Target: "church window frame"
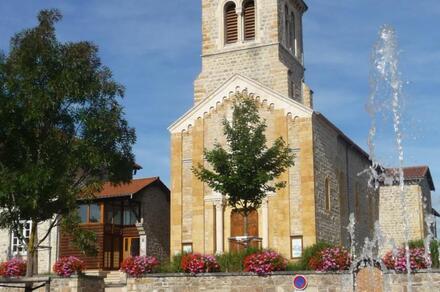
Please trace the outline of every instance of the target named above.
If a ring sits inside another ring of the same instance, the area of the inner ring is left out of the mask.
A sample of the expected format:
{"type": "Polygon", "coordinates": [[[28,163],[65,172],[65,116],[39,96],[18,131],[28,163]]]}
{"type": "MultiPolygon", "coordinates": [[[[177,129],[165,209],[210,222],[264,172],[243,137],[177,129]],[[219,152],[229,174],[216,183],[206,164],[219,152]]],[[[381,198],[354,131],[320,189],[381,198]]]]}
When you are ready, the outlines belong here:
{"type": "Polygon", "coordinates": [[[225,45],[235,44],[239,42],[239,16],[237,13],[237,3],[233,1],[226,1],[223,7],[223,21],[224,41],[225,45]]]}
{"type": "Polygon", "coordinates": [[[325,178],[324,187],[324,193],[325,197],[324,199],[325,209],[326,211],[330,211],[331,209],[331,190],[330,179],[328,176],[325,178]]]}
{"type": "Polygon", "coordinates": [[[290,14],[290,34],[289,36],[291,44],[290,45],[290,49],[293,55],[296,56],[297,54],[297,50],[296,23],[295,24],[296,19],[294,11],[293,10],[290,14]]]}
{"type": "Polygon", "coordinates": [[[243,39],[245,42],[248,41],[252,41],[256,39],[256,5],[255,0],[244,0],[242,4],[242,9],[243,11],[242,16],[243,26],[242,24],[243,32],[243,39]]]}

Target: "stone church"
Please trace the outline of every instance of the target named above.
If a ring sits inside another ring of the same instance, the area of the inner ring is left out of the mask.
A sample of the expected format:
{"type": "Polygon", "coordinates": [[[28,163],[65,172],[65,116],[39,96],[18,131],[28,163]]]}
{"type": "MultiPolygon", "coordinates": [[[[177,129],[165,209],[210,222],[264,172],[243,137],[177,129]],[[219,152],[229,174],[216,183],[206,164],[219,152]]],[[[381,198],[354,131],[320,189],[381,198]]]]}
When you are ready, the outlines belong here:
{"type": "Polygon", "coordinates": [[[203,151],[211,148],[217,142],[224,144],[222,120],[232,115],[232,101],[237,92],[245,93],[254,98],[259,105],[260,114],[267,124],[266,136],[269,143],[281,136],[296,153],[295,164],[278,179],[288,182],[286,187],[268,195],[260,209],[250,215],[247,233],[258,247],[274,249],[291,259],[300,257],[303,248],[321,240],[349,246],[349,237],[346,227],[349,223],[349,214],[354,213],[356,221],[356,239],[371,236],[374,224],[379,218],[379,192],[368,188],[368,177],[357,175],[370,166],[369,155],[356,144],[323,115],[313,109],[313,91],[305,84],[303,49],[302,18],[308,7],[302,0],[202,0],[202,70],[195,82],[194,106],[169,127],[171,138],[171,255],[183,252],[196,252],[210,254],[227,252],[236,249],[245,234],[240,215],[232,211],[221,194],[214,192],[194,176],[192,167],[204,162],[203,151]]]}

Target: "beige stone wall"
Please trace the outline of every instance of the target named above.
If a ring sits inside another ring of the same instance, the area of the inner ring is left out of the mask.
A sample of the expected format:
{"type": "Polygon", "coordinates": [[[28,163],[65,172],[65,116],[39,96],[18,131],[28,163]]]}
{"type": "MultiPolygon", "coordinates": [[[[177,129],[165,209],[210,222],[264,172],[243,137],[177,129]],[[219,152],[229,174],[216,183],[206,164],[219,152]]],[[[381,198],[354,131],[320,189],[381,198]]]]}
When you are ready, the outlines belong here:
{"type": "MultiPolygon", "coordinates": [[[[215,194],[208,186],[199,182],[192,172],[192,167],[201,163],[209,167],[203,160],[202,149],[212,149],[215,143],[226,144],[222,122],[224,118],[232,118],[232,101],[226,99],[221,105],[198,121],[190,130],[178,135],[174,134],[172,138],[172,158],[173,176],[172,189],[172,228],[171,233],[172,241],[171,254],[181,252],[182,243],[192,243],[194,251],[205,253],[215,253],[215,211],[213,203],[206,199],[215,194]],[[176,217],[181,213],[181,221],[176,217]]],[[[287,182],[286,188],[278,191],[276,195],[270,197],[268,203],[269,247],[281,252],[290,259],[290,236],[304,236],[304,243],[308,245],[313,244],[316,239],[314,202],[312,128],[311,120],[306,118],[291,118],[283,109],[275,109],[263,102],[260,109],[260,116],[267,121],[266,137],[270,146],[277,137],[282,137],[297,154],[296,163],[290,170],[283,175],[280,179],[287,182]]],[[[231,229],[230,221],[231,207],[225,207],[223,215],[224,223],[224,250],[229,251],[229,240],[231,229]]],[[[259,214],[259,237],[263,236],[263,218],[261,208],[259,214]]]]}
{"type": "MultiPolygon", "coordinates": [[[[382,231],[388,240],[393,240],[396,245],[402,245],[405,241],[405,236],[404,232],[405,228],[404,220],[404,216],[408,217],[409,239],[414,240],[423,239],[425,236],[424,209],[422,195],[422,187],[417,184],[412,185],[406,185],[404,189],[405,199],[407,214],[402,213],[403,208],[401,207],[400,186],[382,186],[380,189],[380,206],[379,221],[382,231]]],[[[393,246],[389,244],[383,248],[382,252],[385,252],[393,246]]]]}
{"type": "Polygon", "coordinates": [[[315,182],[317,237],[321,240],[349,246],[349,237],[346,228],[349,222],[349,215],[354,212],[356,220],[355,231],[356,242],[362,243],[366,237],[372,237],[372,232],[377,215],[377,195],[375,191],[368,187],[368,175],[358,175],[369,167],[369,158],[354,147],[332,126],[320,116],[316,115],[314,119],[314,158],[315,182]],[[326,193],[325,184],[326,178],[330,182],[330,209],[326,209],[325,200],[326,193]]]}
{"type": "MultiPolygon", "coordinates": [[[[256,40],[244,42],[240,41],[236,44],[224,45],[223,26],[223,8],[226,1],[212,0],[203,0],[202,5],[202,33],[203,37],[202,52],[202,70],[195,83],[195,99],[196,103],[210,94],[227,80],[237,73],[255,80],[282,94],[293,98],[296,94],[291,90],[291,84],[294,83],[300,95],[304,70],[301,57],[296,58],[292,53],[285,48],[282,41],[283,23],[281,16],[284,11],[283,1],[273,0],[262,0],[256,1],[256,40]]],[[[301,96],[296,96],[297,101],[302,101],[301,96]]],[[[301,28],[297,29],[301,32],[301,28]]]]}

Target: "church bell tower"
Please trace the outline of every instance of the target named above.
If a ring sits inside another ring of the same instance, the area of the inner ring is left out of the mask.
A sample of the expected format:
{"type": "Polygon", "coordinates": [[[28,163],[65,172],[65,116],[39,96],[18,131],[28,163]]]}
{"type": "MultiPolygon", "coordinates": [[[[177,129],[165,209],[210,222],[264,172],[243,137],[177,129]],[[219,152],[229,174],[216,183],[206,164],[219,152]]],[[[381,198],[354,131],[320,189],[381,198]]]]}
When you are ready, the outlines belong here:
{"type": "Polygon", "coordinates": [[[304,83],[304,69],[302,25],[302,18],[307,9],[306,5],[303,0],[202,0],[202,70],[195,82],[195,103],[198,103],[208,96],[231,77],[238,74],[259,82],[277,92],[307,106],[312,108],[311,92],[304,83]]]}

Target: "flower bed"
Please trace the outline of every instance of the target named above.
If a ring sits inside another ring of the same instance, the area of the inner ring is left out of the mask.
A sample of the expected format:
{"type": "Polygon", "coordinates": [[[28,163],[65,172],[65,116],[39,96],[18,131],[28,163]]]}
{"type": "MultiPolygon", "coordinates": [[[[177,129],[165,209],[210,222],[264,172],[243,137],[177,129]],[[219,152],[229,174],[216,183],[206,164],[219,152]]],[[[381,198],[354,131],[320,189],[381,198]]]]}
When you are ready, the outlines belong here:
{"type": "MultiPolygon", "coordinates": [[[[390,250],[382,259],[383,262],[387,269],[394,270],[398,272],[406,272],[407,270],[406,253],[405,248],[400,248],[394,253],[390,250]]],[[[412,271],[422,270],[428,268],[431,264],[430,258],[425,256],[425,252],[424,248],[413,248],[409,250],[410,256],[410,267],[412,271]]]]}
{"type": "Polygon", "coordinates": [[[129,257],[124,260],[121,266],[121,271],[122,271],[133,277],[139,277],[143,275],[148,273],[152,273],[154,268],[160,264],[160,263],[157,258],[150,256],[137,256],[133,257],[129,257]]]}
{"type": "Polygon", "coordinates": [[[68,256],[70,257],[63,257],[56,261],[53,267],[53,271],[59,276],[64,277],[69,277],[73,275],[74,274],[80,274],[84,269],[84,262],[79,259],[78,258],[73,256],[68,256]]]}
{"type": "Polygon", "coordinates": [[[275,271],[284,271],[287,265],[287,261],[279,254],[273,251],[263,251],[252,254],[246,257],[244,261],[244,272],[251,272],[255,273],[259,275],[266,275],[271,273],[275,271]]]}
{"type": "Polygon", "coordinates": [[[17,258],[13,258],[13,259],[0,263],[0,276],[3,277],[16,277],[25,276],[26,272],[26,263],[24,260],[17,258]]]}
{"type": "Polygon", "coordinates": [[[308,264],[311,269],[321,272],[325,272],[338,271],[348,270],[351,264],[351,260],[350,253],[345,248],[339,247],[329,247],[331,248],[326,248],[312,256],[308,264]]]}
{"type": "Polygon", "coordinates": [[[217,262],[216,258],[211,255],[191,254],[187,254],[182,256],[181,263],[181,267],[184,272],[193,274],[219,272],[220,270],[220,266],[217,262]]]}

